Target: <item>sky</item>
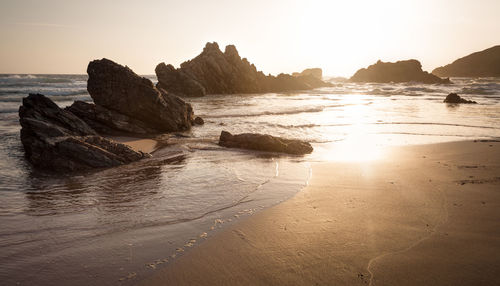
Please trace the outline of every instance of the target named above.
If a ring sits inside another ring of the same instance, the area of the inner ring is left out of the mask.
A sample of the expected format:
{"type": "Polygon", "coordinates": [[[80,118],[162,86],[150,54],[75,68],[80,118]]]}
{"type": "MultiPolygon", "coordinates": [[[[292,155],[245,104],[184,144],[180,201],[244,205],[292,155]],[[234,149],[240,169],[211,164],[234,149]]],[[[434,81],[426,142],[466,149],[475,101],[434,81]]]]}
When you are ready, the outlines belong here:
{"type": "Polygon", "coordinates": [[[137,74],[154,74],[154,67],[162,61],[177,67],[183,62],[196,56],[201,52],[206,42],[218,42],[222,50],[226,44],[234,44],[242,57],[246,57],[266,74],[289,73],[311,67],[321,67],[324,75],[349,77],[358,69],[379,61],[395,61],[415,58],[421,61],[424,69],[430,71],[436,67],[447,64],[460,57],[500,44],[500,0],[352,0],[348,1],[292,0],[256,0],[250,1],[228,0],[162,0],[107,0],[0,0],[0,73],[59,73],[84,74],[89,61],[105,57],[132,68],[137,74]]]}

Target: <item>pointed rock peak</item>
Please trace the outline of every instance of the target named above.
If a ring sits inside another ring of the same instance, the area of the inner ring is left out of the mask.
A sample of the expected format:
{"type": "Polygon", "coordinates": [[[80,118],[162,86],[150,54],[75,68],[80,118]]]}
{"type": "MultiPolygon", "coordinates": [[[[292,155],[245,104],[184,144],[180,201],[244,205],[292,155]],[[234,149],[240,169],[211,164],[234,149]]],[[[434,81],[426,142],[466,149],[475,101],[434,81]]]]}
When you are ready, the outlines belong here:
{"type": "Polygon", "coordinates": [[[163,62],[159,64],[158,64],[155,69],[156,74],[157,74],[162,71],[166,70],[171,71],[175,71],[175,67],[173,65],[169,64],[168,65],[163,62]]]}
{"type": "Polygon", "coordinates": [[[216,43],[218,42],[207,42],[203,51],[203,52],[218,51],[220,52],[220,49],[218,44],[216,43]]]}
{"type": "Polygon", "coordinates": [[[240,58],[240,57],[236,48],[234,45],[227,45],[225,49],[225,50],[224,54],[229,57],[235,57],[240,58]]]}

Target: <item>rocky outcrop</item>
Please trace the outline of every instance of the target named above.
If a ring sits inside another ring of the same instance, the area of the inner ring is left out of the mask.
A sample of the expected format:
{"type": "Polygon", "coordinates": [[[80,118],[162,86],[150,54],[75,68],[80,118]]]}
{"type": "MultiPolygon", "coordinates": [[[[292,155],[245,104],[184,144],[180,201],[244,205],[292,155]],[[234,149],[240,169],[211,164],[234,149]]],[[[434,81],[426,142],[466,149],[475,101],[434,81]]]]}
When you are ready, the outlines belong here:
{"type": "Polygon", "coordinates": [[[106,109],[122,114],[137,121],[143,122],[147,128],[161,132],[171,132],[189,130],[194,119],[193,111],[191,105],[185,102],[180,98],[161,89],[157,89],[149,79],[141,77],[134,73],[130,68],[122,66],[107,59],[91,61],[88,66],[87,72],[89,76],[87,89],[95,104],[106,109]]]}
{"type": "Polygon", "coordinates": [[[465,99],[459,96],[459,95],[455,93],[451,93],[447,95],[443,102],[448,103],[456,103],[473,104],[477,104],[477,102],[475,101],[465,99]]]}
{"type": "Polygon", "coordinates": [[[101,106],[81,101],[75,101],[72,105],[66,108],[66,109],[74,114],[84,121],[91,127],[100,134],[115,135],[128,135],[132,134],[137,135],[145,135],[158,133],[158,130],[149,127],[146,123],[109,109],[107,109],[101,106]]]}
{"type": "Polygon", "coordinates": [[[422,67],[420,62],[416,60],[399,61],[394,63],[386,62],[382,62],[379,60],[375,65],[371,65],[367,68],[363,68],[357,71],[350,79],[351,82],[365,82],[388,83],[392,82],[396,83],[407,82],[419,82],[429,84],[446,84],[451,83],[449,79],[443,79],[422,70],[422,67]]]}
{"type": "Polygon", "coordinates": [[[213,43],[207,43],[201,54],[191,60],[182,63],[180,68],[174,69],[171,65],[159,64],[156,69],[158,80],[157,86],[171,92],[189,96],[198,96],[202,94],[200,86],[204,88],[206,94],[226,94],[249,93],[278,92],[296,90],[305,90],[330,85],[310,74],[293,77],[290,75],[281,74],[276,77],[270,75],[266,76],[245,58],[241,58],[234,45],[227,45],[223,53],[219,48],[218,43],[213,43]]]}
{"type": "Polygon", "coordinates": [[[500,77],[500,45],[497,45],[488,49],[474,53],[456,60],[452,63],[445,66],[436,68],[431,73],[442,77],[500,77]]]}
{"type": "Polygon", "coordinates": [[[312,146],[307,142],[296,140],[285,139],[264,134],[248,133],[233,135],[226,131],[222,131],[219,140],[219,145],[225,147],[234,148],[238,148],[262,151],[288,153],[288,154],[301,155],[311,153],[313,150],[312,146]]]}
{"type": "Polygon", "coordinates": [[[72,171],[115,166],[132,162],[144,158],[147,154],[135,151],[125,145],[112,141],[100,136],[86,123],[71,112],[60,108],[48,98],[40,94],[31,94],[23,100],[23,104],[19,109],[20,123],[22,127],[21,132],[21,141],[24,147],[26,157],[34,166],[43,168],[48,171],[72,171]]]}
{"type": "Polygon", "coordinates": [[[155,72],[159,80],[157,87],[161,88],[180,96],[191,97],[197,97],[204,96],[206,93],[205,88],[196,80],[181,70],[176,70],[171,64],[167,65],[164,63],[159,63],[155,69],[155,72]]]}
{"type": "Polygon", "coordinates": [[[322,80],[322,69],[320,68],[309,68],[311,69],[306,69],[301,72],[300,73],[296,72],[291,75],[295,76],[312,76],[315,78],[322,80]]]}

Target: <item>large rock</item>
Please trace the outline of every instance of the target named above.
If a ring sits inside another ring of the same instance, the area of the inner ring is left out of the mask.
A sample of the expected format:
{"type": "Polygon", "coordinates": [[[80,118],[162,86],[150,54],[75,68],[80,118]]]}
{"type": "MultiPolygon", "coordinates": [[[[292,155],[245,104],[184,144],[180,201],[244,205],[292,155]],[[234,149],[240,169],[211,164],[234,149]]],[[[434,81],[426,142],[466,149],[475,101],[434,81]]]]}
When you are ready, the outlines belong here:
{"type": "Polygon", "coordinates": [[[497,45],[488,49],[465,56],[456,60],[452,63],[445,66],[434,69],[432,73],[438,76],[445,77],[500,77],[500,45],[497,45]]]}
{"type": "Polygon", "coordinates": [[[375,64],[371,65],[367,68],[363,68],[357,71],[350,79],[351,82],[365,82],[388,83],[392,82],[396,83],[407,82],[419,82],[429,84],[445,84],[450,83],[450,79],[443,79],[422,70],[422,67],[420,62],[416,60],[399,61],[394,63],[379,61],[375,64]]]}
{"type": "Polygon", "coordinates": [[[248,133],[233,135],[226,131],[222,131],[219,140],[219,145],[224,147],[249,149],[254,150],[272,152],[277,152],[300,155],[311,153],[313,150],[312,146],[307,142],[297,140],[285,139],[264,134],[248,133]]]}
{"type": "Polygon", "coordinates": [[[20,123],[22,127],[21,132],[21,140],[25,150],[26,157],[34,166],[42,168],[48,171],[71,171],[105,167],[110,167],[128,163],[141,159],[148,155],[141,152],[136,152],[127,146],[107,139],[100,136],[82,120],[69,111],[60,108],[48,98],[40,94],[31,94],[23,100],[23,104],[19,109],[20,123]]]}
{"type": "Polygon", "coordinates": [[[206,93],[205,89],[198,81],[194,79],[186,73],[181,70],[176,70],[171,64],[167,65],[164,63],[159,63],[155,69],[158,80],[157,88],[162,88],[168,91],[180,96],[193,97],[197,97],[204,96],[206,93]]]}
{"type": "Polygon", "coordinates": [[[206,94],[225,94],[248,93],[278,92],[296,90],[304,90],[330,85],[310,74],[305,74],[300,76],[294,77],[282,74],[276,77],[270,75],[266,76],[245,58],[242,59],[233,45],[227,45],[223,53],[219,48],[218,43],[207,43],[201,54],[191,60],[182,63],[180,69],[174,69],[171,65],[159,64],[156,69],[156,73],[158,78],[158,86],[170,92],[191,96],[201,95],[202,92],[197,83],[204,88],[206,94]]]}
{"type": "Polygon", "coordinates": [[[87,70],[89,76],[87,89],[95,104],[110,110],[117,112],[144,123],[148,128],[153,129],[159,132],[170,132],[188,130],[191,126],[194,117],[191,105],[185,102],[180,98],[161,89],[157,89],[149,79],[137,75],[130,68],[122,66],[107,59],[95,60],[89,63],[87,70]]]}
{"type": "Polygon", "coordinates": [[[91,127],[100,134],[115,135],[128,135],[132,134],[137,135],[148,135],[158,133],[158,131],[149,127],[146,123],[123,114],[94,104],[81,101],[75,101],[72,105],[66,108],[66,110],[70,111],[84,121],[91,127]]]}
{"type": "Polygon", "coordinates": [[[448,103],[456,103],[473,104],[477,104],[477,102],[471,100],[467,100],[463,98],[461,98],[458,94],[454,93],[451,93],[447,95],[443,102],[448,103]]]}

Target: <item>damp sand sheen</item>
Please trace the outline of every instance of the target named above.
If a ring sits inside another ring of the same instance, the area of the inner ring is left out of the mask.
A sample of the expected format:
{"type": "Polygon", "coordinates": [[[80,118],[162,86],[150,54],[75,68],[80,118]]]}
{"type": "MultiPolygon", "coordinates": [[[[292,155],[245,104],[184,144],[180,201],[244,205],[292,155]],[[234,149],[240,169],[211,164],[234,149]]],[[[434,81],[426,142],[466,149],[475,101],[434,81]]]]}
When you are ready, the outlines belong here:
{"type": "Polygon", "coordinates": [[[312,176],[309,185],[290,200],[261,212],[227,228],[138,285],[498,285],[500,281],[498,274],[500,251],[500,215],[497,210],[500,205],[500,142],[475,141],[388,148],[385,158],[366,162],[333,162],[312,164],[312,176]]]}

